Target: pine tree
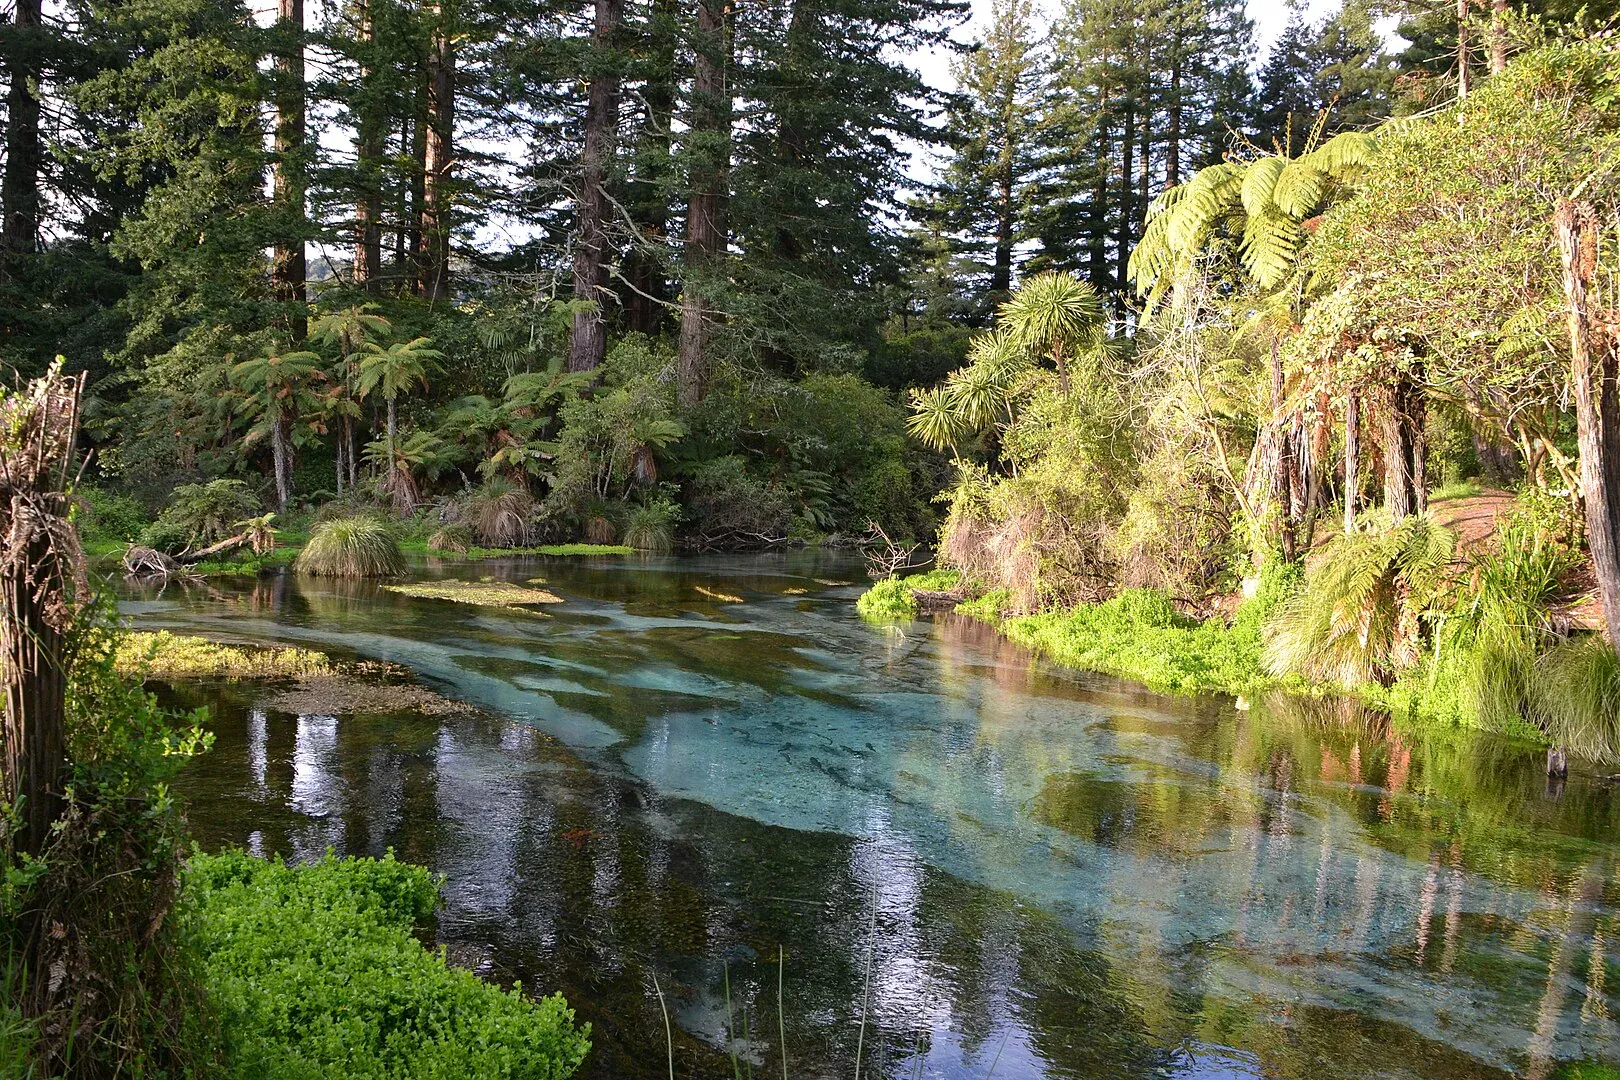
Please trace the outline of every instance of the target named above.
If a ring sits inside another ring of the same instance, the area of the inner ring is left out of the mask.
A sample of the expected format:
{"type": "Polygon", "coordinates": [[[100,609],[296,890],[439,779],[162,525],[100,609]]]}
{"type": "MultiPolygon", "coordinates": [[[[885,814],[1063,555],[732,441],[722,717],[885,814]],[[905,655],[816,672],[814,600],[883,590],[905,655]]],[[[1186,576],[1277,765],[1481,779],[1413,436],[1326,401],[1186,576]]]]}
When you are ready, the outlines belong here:
{"type": "Polygon", "coordinates": [[[958,89],[945,118],[953,140],[952,154],[943,171],[933,204],[959,251],[970,259],[988,310],[1010,295],[1018,247],[1028,236],[1031,188],[1039,167],[1039,127],[1049,74],[1033,22],[1032,0],[994,0],[990,28],[981,41],[952,66],[958,89]]]}

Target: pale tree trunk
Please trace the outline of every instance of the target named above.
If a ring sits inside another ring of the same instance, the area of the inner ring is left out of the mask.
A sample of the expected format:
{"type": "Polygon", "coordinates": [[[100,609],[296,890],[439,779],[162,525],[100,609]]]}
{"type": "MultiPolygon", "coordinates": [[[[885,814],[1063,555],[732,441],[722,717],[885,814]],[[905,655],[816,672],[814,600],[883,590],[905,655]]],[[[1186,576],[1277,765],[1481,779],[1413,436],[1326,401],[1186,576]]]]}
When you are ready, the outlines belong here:
{"type": "Polygon", "coordinates": [[[303,157],[306,137],[303,46],[304,26],[304,0],[277,0],[277,32],[283,36],[275,63],[277,81],[275,143],[276,157],[272,195],[283,216],[283,228],[290,232],[276,242],[271,272],[277,298],[285,304],[288,332],[294,349],[300,346],[307,332],[307,318],[302,306],[305,299],[306,263],[303,233],[304,206],[306,191],[303,157]]]}
{"type": "Polygon", "coordinates": [[[20,831],[12,838],[17,852],[37,856],[45,849],[52,824],[60,813],[67,772],[66,722],[67,640],[75,594],[83,587],[83,562],[75,530],[68,518],[83,378],[63,378],[55,371],[0,403],[0,532],[5,538],[0,547],[0,672],[5,682],[5,746],[0,800],[9,805],[20,801],[20,831]]]}
{"type": "Polygon", "coordinates": [[[274,476],[277,494],[278,510],[284,514],[292,498],[292,464],[293,450],[290,434],[291,421],[285,413],[278,413],[273,423],[271,433],[274,476]]]}
{"type": "Polygon", "coordinates": [[[430,7],[433,14],[433,33],[428,55],[426,87],[427,99],[421,225],[424,258],[423,295],[430,300],[447,299],[450,294],[450,235],[451,194],[449,188],[454,163],[453,154],[455,63],[453,13],[454,0],[439,0],[430,7]]]}
{"type": "Polygon", "coordinates": [[[1456,0],[1456,9],[1458,40],[1457,50],[1458,86],[1458,100],[1466,99],[1470,91],[1470,85],[1468,65],[1469,57],[1469,48],[1467,22],[1468,12],[1468,0],[1456,0]]]}
{"type": "Polygon", "coordinates": [[[1356,392],[1352,390],[1346,394],[1345,438],[1345,460],[1344,523],[1346,532],[1352,531],[1355,523],[1359,490],[1359,453],[1360,407],[1356,392]]]}
{"type": "Polygon", "coordinates": [[[39,180],[43,155],[40,133],[41,103],[31,82],[38,74],[37,56],[42,27],[42,0],[16,0],[5,65],[9,75],[4,173],[0,178],[0,212],[4,212],[0,230],[0,280],[12,274],[15,263],[35,250],[40,224],[39,180]]]}
{"type": "Polygon", "coordinates": [[[1500,74],[1507,67],[1507,44],[1506,21],[1509,7],[1508,0],[1492,0],[1492,34],[1490,71],[1493,76],[1500,74]]]}
{"type": "Polygon", "coordinates": [[[382,214],[382,161],[386,122],[374,97],[378,90],[372,50],[374,46],[374,25],[371,0],[356,0],[355,8],[357,41],[362,54],[356,115],[357,188],[353,274],[355,284],[374,294],[380,287],[382,248],[381,218],[382,214]]]}
{"type": "Polygon", "coordinates": [[[622,16],[622,0],[595,0],[592,46],[595,72],[590,82],[577,211],[579,232],[573,256],[573,298],[593,302],[594,307],[574,312],[567,366],[571,372],[593,371],[604,362],[606,350],[606,326],[604,310],[608,301],[609,244],[608,240],[609,204],[606,188],[617,135],[619,85],[614,50],[622,16]]]}
{"type": "Polygon", "coordinates": [[[726,241],[723,208],[728,183],[731,123],[731,104],[726,82],[730,53],[727,0],[698,0],[691,116],[694,147],[686,231],[685,272],[678,351],[677,400],[682,409],[694,408],[706,395],[711,330],[716,314],[705,295],[713,286],[712,276],[719,270],[726,241]]]}
{"type": "Polygon", "coordinates": [[[1616,621],[1620,616],[1620,365],[1616,337],[1603,313],[1596,310],[1589,292],[1596,273],[1599,231],[1596,212],[1590,204],[1561,200],[1556,213],[1556,228],[1562,258],[1572,351],[1571,390],[1576,413],[1580,484],[1587,528],[1587,539],[1611,645],[1620,653],[1620,633],[1616,633],[1616,621]]]}

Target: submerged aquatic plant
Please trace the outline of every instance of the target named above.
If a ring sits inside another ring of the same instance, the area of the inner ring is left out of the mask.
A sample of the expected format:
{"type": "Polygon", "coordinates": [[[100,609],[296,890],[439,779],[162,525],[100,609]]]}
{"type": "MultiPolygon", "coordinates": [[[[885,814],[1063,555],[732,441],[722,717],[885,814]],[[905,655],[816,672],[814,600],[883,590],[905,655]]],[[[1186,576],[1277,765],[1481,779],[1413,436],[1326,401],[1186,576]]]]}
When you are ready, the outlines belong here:
{"type": "Polygon", "coordinates": [[[353,578],[397,576],[404,571],[406,563],[393,529],[390,524],[376,517],[361,516],[334,520],[317,524],[312,531],[308,542],[296,560],[295,570],[310,575],[353,578]]]}

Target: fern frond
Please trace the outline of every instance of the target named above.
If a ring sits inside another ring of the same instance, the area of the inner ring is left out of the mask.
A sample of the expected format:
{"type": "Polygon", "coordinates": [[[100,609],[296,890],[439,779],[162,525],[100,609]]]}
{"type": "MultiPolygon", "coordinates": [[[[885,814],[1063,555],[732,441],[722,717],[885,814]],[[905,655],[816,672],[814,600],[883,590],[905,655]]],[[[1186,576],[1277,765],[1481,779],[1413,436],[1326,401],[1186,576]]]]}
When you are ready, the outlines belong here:
{"type": "Polygon", "coordinates": [[[1308,161],[1296,160],[1290,162],[1281,171],[1272,189],[1271,196],[1272,202],[1278,211],[1297,220],[1305,219],[1320,203],[1326,190],[1328,178],[1322,171],[1308,161]]]}
{"type": "Polygon", "coordinates": [[[1247,272],[1264,288],[1272,288],[1288,277],[1295,267],[1301,243],[1302,231],[1298,222],[1273,211],[1263,214],[1250,216],[1246,223],[1240,249],[1240,258],[1247,272]]]}
{"type": "Polygon", "coordinates": [[[1246,214],[1252,217],[1264,214],[1270,211],[1273,205],[1273,193],[1279,178],[1288,163],[1281,157],[1273,155],[1255,161],[1244,170],[1241,192],[1241,203],[1246,214]]]}

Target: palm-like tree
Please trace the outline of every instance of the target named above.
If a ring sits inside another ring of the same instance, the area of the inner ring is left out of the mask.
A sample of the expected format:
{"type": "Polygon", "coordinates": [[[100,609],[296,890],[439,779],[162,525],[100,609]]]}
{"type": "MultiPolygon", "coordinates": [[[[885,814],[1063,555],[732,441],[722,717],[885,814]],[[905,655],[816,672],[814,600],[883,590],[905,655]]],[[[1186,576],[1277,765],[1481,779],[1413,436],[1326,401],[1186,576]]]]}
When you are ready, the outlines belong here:
{"type": "Polygon", "coordinates": [[[387,445],[393,449],[397,443],[397,399],[414,386],[428,387],[428,372],[435,370],[434,361],[442,358],[442,353],[431,347],[431,338],[417,337],[405,342],[394,342],[385,347],[369,341],[364,346],[358,368],[358,393],[363,398],[379,392],[386,402],[387,445]]]}
{"type": "Polygon", "coordinates": [[[231,382],[246,393],[247,408],[257,417],[257,422],[244,439],[249,444],[268,434],[271,442],[279,509],[284,513],[292,495],[292,429],[298,415],[308,403],[313,384],[325,378],[321,357],[310,351],[281,351],[272,347],[259,355],[235,364],[231,370],[231,382]]]}
{"type": "Polygon", "coordinates": [[[1069,393],[1069,363],[1071,359],[1097,356],[1108,348],[1108,318],[1102,298],[1092,286],[1067,273],[1050,272],[1036,275],[1025,281],[999,311],[1008,344],[1027,353],[1043,355],[1052,360],[1058,371],[1061,392],[1069,393]]]}
{"type": "Polygon", "coordinates": [[[349,487],[354,487],[357,478],[354,420],[361,415],[358,403],[355,357],[376,340],[385,339],[392,329],[389,320],[375,312],[375,305],[366,304],[320,313],[311,325],[309,339],[313,343],[335,349],[337,356],[333,373],[333,386],[326,396],[324,411],[328,418],[337,420],[339,431],[336,458],[338,496],[343,496],[346,478],[349,487]]]}

